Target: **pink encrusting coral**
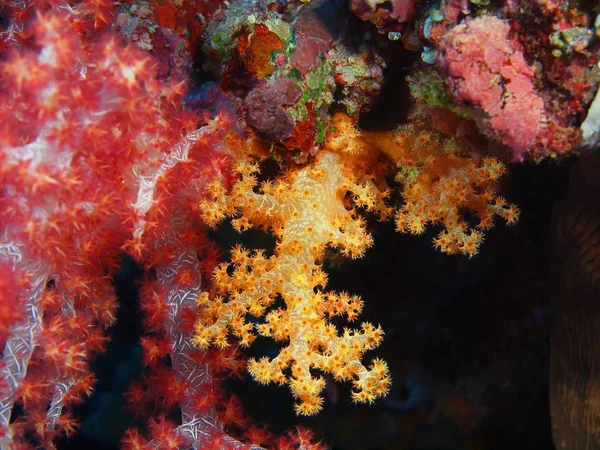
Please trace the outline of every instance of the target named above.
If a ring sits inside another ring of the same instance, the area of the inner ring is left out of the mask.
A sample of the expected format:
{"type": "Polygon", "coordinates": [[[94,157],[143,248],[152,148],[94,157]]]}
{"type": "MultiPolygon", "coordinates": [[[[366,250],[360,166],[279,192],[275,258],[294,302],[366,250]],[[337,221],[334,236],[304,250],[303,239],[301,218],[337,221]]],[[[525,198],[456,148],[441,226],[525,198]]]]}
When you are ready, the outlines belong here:
{"type": "Polygon", "coordinates": [[[516,161],[523,159],[527,153],[553,152],[560,153],[566,149],[560,137],[552,135],[552,128],[547,125],[552,119],[545,106],[544,100],[534,85],[535,69],[533,65],[527,62],[518,42],[510,38],[510,28],[509,23],[493,16],[481,16],[451,29],[440,42],[436,60],[448,75],[450,85],[456,101],[463,105],[482,109],[488,115],[482,120],[485,130],[514,151],[516,161]]]}

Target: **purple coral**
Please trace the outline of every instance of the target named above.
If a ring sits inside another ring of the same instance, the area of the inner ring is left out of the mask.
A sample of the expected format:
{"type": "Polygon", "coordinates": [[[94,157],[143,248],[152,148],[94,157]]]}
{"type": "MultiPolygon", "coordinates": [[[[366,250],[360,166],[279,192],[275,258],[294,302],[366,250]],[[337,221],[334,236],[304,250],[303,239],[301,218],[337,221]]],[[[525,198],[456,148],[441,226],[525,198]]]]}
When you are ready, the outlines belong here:
{"type": "Polygon", "coordinates": [[[285,107],[294,105],[301,98],[302,92],[291,79],[282,77],[277,77],[270,83],[264,83],[251,90],[244,100],[244,108],[246,123],[253,128],[264,138],[273,141],[282,141],[291,137],[295,127],[295,122],[291,116],[286,112],[285,107]]]}

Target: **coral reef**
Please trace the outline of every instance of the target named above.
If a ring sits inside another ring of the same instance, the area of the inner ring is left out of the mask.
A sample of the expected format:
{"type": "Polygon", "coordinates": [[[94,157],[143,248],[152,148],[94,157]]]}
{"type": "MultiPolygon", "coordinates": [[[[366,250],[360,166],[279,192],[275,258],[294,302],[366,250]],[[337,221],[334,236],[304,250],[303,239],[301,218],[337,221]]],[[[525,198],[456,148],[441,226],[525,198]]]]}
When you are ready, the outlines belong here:
{"type": "MultiPolygon", "coordinates": [[[[117,435],[126,449],[321,449],[325,434],[292,422],[292,431],[268,430],[234,391],[237,380],[254,380],[262,390],[273,384],[290,387],[292,401],[283,402],[293,416],[326,414],[327,407],[353,402],[356,411],[416,409],[427,398],[466,435],[478,432],[478,421],[487,414],[486,401],[455,388],[428,389],[436,383],[419,364],[406,369],[399,387],[392,386],[393,362],[401,356],[401,346],[386,354],[384,334],[395,340],[393,321],[406,305],[397,299],[411,297],[402,280],[387,273],[419,258],[400,245],[378,269],[393,292],[389,299],[361,300],[376,294],[374,277],[332,281],[344,263],[373,265],[370,255],[392,218],[407,247],[427,235],[421,252],[456,265],[457,280],[474,270],[473,261],[489,261],[485,244],[524,232],[519,226],[493,228],[496,217],[509,226],[528,214],[516,199],[527,193],[507,189],[511,174],[551,159],[561,163],[597,145],[600,134],[600,12],[595,5],[527,0],[370,1],[150,0],[52,0],[35,2],[11,0],[0,5],[0,350],[0,447],[4,449],[57,448],[87,431],[81,406],[95,393],[97,356],[114,350],[114,327],[135,323],[136,367],[114,393],[130,412],[117,435]],[[132,266],[138,272],[130,281],[131,299],[116,287],[132,266]],[[390,318],[390,329],[368,314],[379,303],[390,318]],[[403,402],[395,396],[416,376],[415,391],[403,402]],[[359,282],[368,287],[358,295],[349,287],[359,282]],[[249,246],[251,232],[261,237],[249,246]]],[[[423,291],[438,282],[449,297],[460,283],[423,264],[423,291]]],[[[513,280],[497,292],[519,291],[513,280]]]]}
{"type": "Polygon", "coordinates": [[[205,49],[210,59],[209,65],[219,74],[222,88],[243,99],[243,114],[248,125],[265,141],[291,156],[298,162],[305,162],[308,156],[317,153],[319,144],[323,143],[329,120],[329,110],[336,105],[343,105],[348,113],[355,116],[369,108],[382,86],[384,61],[371,47],[351,45],[348,29],[348,18],[344,15],[343,2],[315,2],[298,9],[294,22],[287,19],[284,14],[258,3],[252,16],[247,17],[248,2],[239,1],[233,3],[222,16],[209,24],[205,49]],[[342,90],[342,96],[335,95],[338,89],[342,90]]]}

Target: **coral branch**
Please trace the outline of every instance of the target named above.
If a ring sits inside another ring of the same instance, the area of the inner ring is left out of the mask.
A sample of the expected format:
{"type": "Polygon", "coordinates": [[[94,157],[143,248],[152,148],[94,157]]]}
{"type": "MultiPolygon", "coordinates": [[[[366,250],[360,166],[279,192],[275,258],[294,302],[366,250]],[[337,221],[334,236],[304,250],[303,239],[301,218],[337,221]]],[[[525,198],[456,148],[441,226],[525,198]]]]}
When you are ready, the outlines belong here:
{"type": "Polygon", "coordinates": [[[261,250],[252,254],[238,246],[232,250],[233,271],[230,275],[227,263],[216,268],[213,278],[214,286],[219,296],[211,299],[205,291],[198,299],[200,308],[194,343],[204,349],[212,343],[220,347],[228,346],[227,335],[231,331],[245,347],[255,339],[254,325],[245,320],[246,313],[259,318],[266,313],[264,322],[256,326],[257,333],[287,344],[274,359],[250,360],[248,370],[259,383],[289,384],[297,402],[296,413],[310,416],[320,410],[323,401],[320,395],[325,385],[325,379],[311,375],[311,368],[332,374],[336,380],[352,380],[355,390],[352,397],[359,402],[370,402],[387,393],[390,381],[386,365],[378,360],[368,369],[360,361],[364,353],[380,344],[383,334],[382,329],[364,322],[359,329],[345,329],[342,333],[326,319],[343,315],[353,321],[363,308],[360,298],[344,294],[324,293],[317,287],[325,285],[326,279],[318,262],[322,257],[326,244],[336,248],[349,257],[360,257],[371,244],[371,237],[366,232],[364,222],[346,207],[345,196],[349,192],[370,209],[375,209],[374,195],[366,184],[359,184],[345,171],[341,155],[322,150],[312,165],[288,174],[274,183],[265,182],[260,185],[260,192],[255,192],[257,166],[243,162],[236,167],[242,179],[235,184],[226,199],[215,197],[213,203],[205,202],[203,211],[225,207],[218,216],[238,212],[242,215],[234,220],[234,227],[240,230],[255,226],[270,230],[279,238],[273,257],[265,257],[261,250]],[[279,297],[285,302],[285,308],[275,306],[279,297]]]}

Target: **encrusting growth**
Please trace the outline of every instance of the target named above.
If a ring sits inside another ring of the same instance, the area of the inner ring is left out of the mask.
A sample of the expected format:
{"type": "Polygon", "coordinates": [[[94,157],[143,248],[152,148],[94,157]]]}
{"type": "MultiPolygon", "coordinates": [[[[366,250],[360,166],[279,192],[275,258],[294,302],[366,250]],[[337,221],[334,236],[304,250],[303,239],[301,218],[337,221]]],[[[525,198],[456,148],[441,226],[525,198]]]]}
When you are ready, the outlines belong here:
{"type": "Polygon", "coordinates": [[[319,264],[326,246],[337,248],[348,257],[361,257],[372,242],[362,218],[348,205],[347,194],[353,193],[355,204],[382,215],[390,214],[382,205],[382,193],[366,175],[358,182],[344,162],[344,155],[322,150],[311,165],[286,174],[275,182],[265,182],[257,186],[256,175],[258,166],[247,162],[238,163],[237,170],[242,178],[233,185],[229,195],[224,195],[224,188],[216,181],[210,187],[214,202],[205,201],[201,206],[206,221],[215,225],[220,217],[236,214],[233,224],[236,229],[243,230],[255,226],[270,230],[278,239],[274,255],[267,258],[262,251],[250,252],[238,246],[233,249],[230,264],[220,264],[213,274],[213,284],[218,297],[212,298],[205,291],[198,299],[200,309],[194,340],[195,345],[205,348],[212,344],[222,348],[228,345],[227,336],[230,331],[245,346],[250,345],[258,334],[288,343],[274,359],[264,358],[249,361],[248,370],[259,383],[289,384],[297,402],[295,408],[298,415],[313,415],[321,409],[323,401],[321,394],[325,386],[325,379],[311,374],[314,369],[331,374],[336,381],[351,380],[354,386],[353,399],[358,402],[372,402],[388,392],[390,381],[387,365],[377,358],[368,368],[360,362],[363,354],[379,345],[383,336],[382,328],[364,322],[358,329],[345,328],[342,332],[327,319],[345,315],[349,321],[355,320],[362,310],[361,298],[344,293],[322,292],[328,278],[319,264]],[[255,325],[245,320],[247,313],[258,318],[266,314],[263,323],[255,325]],[[275,307],[274,302],[281,297],[286,307],[275,307]]]}

